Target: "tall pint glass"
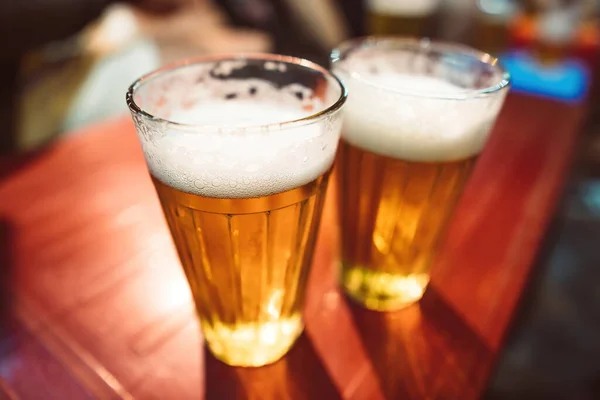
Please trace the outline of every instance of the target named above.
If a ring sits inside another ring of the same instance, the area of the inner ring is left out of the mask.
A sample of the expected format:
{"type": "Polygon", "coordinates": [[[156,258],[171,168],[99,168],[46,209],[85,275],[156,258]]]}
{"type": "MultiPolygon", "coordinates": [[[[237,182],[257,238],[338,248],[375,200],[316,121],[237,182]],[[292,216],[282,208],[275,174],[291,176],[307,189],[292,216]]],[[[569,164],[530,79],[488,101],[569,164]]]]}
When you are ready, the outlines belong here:
{"type": "Polygon", "coordinates": [[[371,37],[344,43],[332,53],[333,70],[347,86],[350,96],[344,111],[344,124],[335,173],[338,177],[341,218],[342,258],[341,284],[349,296],[370,309],[385,310],[401,308],[420,299],[429,281],[429,271],[445,228],[502,105],[508,88],[508,75],[495,58],[464,46],[412,39],[371,37]]]}
{"type": "Polygon", "coordinates": [[[192,292],[204,337],[210,351],[225,363],[238,366],[260,366],[276,361],[288,351],[303,330],[302,312],[307,280],[329,174],[334,161],[341,129],[341,109],[346,99],[346,92],[340,81],[324,69],[305,60],[275,55],[259,54],[205,57],[168,66],[141,78],[129,88],[127,99],[148,168],[192,292]]]}

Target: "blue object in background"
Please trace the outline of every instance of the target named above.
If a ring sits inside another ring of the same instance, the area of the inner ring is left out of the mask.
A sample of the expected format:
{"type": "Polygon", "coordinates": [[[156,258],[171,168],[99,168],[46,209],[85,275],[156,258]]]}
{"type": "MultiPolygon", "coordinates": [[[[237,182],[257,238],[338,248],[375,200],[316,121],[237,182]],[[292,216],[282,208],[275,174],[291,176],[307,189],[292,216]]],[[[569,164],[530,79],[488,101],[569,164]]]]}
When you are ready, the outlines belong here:
{"type": "Polygon", "coordinates": [[[590,75],[586,65],[574,59],[566,59],[551,65],[542,64],[528,52],[520,51],[505,53],[500,58],[503,64],[511,75],[511,86],[514,91],[543,96],[567,102],[578,102],[584,100],[590,83],[590,75]]]}

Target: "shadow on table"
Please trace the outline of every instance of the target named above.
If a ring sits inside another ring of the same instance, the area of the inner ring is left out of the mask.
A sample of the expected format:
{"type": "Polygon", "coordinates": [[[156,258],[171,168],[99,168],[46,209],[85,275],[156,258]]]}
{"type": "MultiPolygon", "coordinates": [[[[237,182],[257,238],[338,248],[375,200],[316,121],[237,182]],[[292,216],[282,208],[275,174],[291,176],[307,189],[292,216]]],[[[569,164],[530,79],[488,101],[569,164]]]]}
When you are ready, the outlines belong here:
{"type": "Polygon", "coordinates": [[[477,399],[485,383],[491,365],[492,355],[482,342],[439,297],[433,290],[428,290],[421,302],[410,306],[402,310],[391,312],[378,312],[367,310],[347,299],[356,326],[380,382],[380,386],[388,400],[403,399],[459,399],[464,400],[477,399]]]}
{"type": "Polygon", "coordinates": [[[286,356],[274,364],[259,368],[248,368],[230,367],[219,361],[205,348],[206,400],[254,399],[277,400],[323,399],[332,400],[341,399],[340,395],[334,385],[305,332],[300,337],[294,346],[286,356]]]}

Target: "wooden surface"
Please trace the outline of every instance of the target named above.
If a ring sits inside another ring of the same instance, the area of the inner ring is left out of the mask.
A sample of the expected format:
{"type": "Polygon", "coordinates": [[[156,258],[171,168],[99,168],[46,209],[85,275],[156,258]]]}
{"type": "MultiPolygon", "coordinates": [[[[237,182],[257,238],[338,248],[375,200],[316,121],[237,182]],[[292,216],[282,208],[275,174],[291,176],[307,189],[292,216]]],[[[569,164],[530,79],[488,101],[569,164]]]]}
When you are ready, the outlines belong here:
{"type": "Polygon", "coordinates": [[[307,330],[289,354],[277,364],[257,369],[237,369],[224,366],[204,350],[185,279],[179,265],[129,119],[110,122],[65,139],[26,162],[0,161],[0,271],[2,299],[0,326],[0,399],[200,399],[248,398],[253,399],[476,399],[485,387],[565,177],[577,134],[582,109],[530,98],[510,95],[492,138],[479,163],[451,226],[449,238],[435,267],[431,285],[422,302],[397,313],[373,313],[350,304],[335,288],[337,241],[334,190],[329,193],[306,305],[307,330]]]}

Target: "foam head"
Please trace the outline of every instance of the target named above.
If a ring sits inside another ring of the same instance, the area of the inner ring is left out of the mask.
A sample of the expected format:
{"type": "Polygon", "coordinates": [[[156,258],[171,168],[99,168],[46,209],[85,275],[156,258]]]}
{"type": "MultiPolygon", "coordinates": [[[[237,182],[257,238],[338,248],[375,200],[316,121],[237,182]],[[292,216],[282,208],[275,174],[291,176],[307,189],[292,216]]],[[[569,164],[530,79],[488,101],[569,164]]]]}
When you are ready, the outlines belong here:
{"type": "Polygon", "coordinates": [[[258,59],[195,63],[157,73],[133,85],[127,103],[134,102],[142,111],[131,108],[146,161],[152,175],[162,182],[181,191],[216,198],[246,198],[263,196],[281,192],[301,186],[317,178],[330,169],[334,159],[341,128],[340,108],[345,99],[345,91],[339,82],[325,71],[289,63],[258,59]]]}
{"type": "Polygon", "coordinates": [[[350,96],[344,111],[344,126],[342,135],[345,141],[371,152],[395,158],[413,161],[434,162],[461,160],[478,154],[482,149],[505,97],[509,76],[500,68],[482,61],[475,52],[467,48],[401,39],[383,39],[379,41],[360,41],[349,44],[334,53],[333,71],[343,80],[349,91],[350,96]]]}

